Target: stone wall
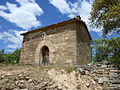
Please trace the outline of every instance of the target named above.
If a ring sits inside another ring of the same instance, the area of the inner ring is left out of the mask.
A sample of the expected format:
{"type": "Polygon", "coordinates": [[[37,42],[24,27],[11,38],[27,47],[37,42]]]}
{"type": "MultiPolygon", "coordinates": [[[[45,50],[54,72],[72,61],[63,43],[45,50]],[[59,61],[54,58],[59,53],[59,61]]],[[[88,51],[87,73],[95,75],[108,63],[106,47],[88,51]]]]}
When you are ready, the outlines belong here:
{"type": "Polygon", "coordinates": [[[84,24],[80,24],[80,22],[78,22],[77,25],[76,35],[77,37],[76,43],[77,47],[76,45],[77,51],[76,50],[77,54],[77,63],[82,65],[88,63],[90,60],[90,41],[88,33],[86,31],[84,24]]]}
{"type": "Polygon", "coordinates": [[[27,64],[37,64],[41,63],[42,59],[41,51],[40,51],[43,46],[47,46],[49,49],[49,62],[52,64],[67,64],[67,63],[71,64],[75,64],[76,62],[76,29],[75,31],[76,27],[76,24],[75,23],[73,24],[67,24],[63,26],[47,30],[42,31],[35,33],[30,34],[24,37],[23,46],[21,53],[21,56],[20,63],[27,64]]]}
{"type": "Polygon", "coordinates": [[[96,64],[92,64],[94,65],[90,64],[82,66],[76,66],[77,70],[79,70],[82,75],[87,75],[91,77],[103,87],[103,90],[120,90],[120,70],[117,69],[114,65],[106,63],[100,63],[96,64]]]}

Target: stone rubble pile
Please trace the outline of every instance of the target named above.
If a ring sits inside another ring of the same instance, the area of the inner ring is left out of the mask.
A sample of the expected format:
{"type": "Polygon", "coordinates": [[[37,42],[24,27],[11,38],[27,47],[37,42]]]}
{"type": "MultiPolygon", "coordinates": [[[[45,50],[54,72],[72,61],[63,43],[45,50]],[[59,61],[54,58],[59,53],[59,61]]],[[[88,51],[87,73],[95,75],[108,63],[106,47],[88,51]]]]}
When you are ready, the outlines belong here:
{"type": "Polygon", "coordinates": [[[76,65],[74,70],[68,73],[68,72],[63,69],[58,69],[56,68],[44,70],[44,72],[38,73],[41,71],[34,71],[35,68],[30,69],[30,71],[28,68],[28,71],[23,69],[23,70],[19,72],[19,69],[18,72],[16,70],[10,71],[0,71],[0,90],[120,90],[120,70],[114,67],[116,66],[103,62],[105,63],[100,63],[84,65],[76,65]],[[44,75],[41,75],[42,74],[44,75]]]}
{"type": "Polygon", "coordinates": [[[58,88],[59,87],[55,85],[55,81],[54,83],[50,78],[44,77],[40,78],[34,77],[36,78],[30,78],[28,74],[22,73],[23,74],[14,75],[8,74],[10,75],[5,74],[7,75],[2,75],[0,78],[0,90],[61,90],[58,88]]]}
{"type": "Polygon", "coordinates": [[[82,74],[80,75],[87,75],[91,77],[103,87],[103,90],[120,90],[120,70],[118,70],[115,66],[110,64],[106,62],[102,62],[104,63],[93,64],[89,65],[90,64],[81,66],[76,66],[76,69],[80,71],[79,72],[82,74]]]}
{"type": "MultiPolygon", "coordinates": [[[[75,71],[75,70],[69,73],[68,73],[63,69],[64,70],[60,69],[62,70],[54,69],[50,69],[49,71],[48,69],[46,73],[43,73],[48,75],[41,76],[38,72],[38,74],[34,76],[26,71],[24,72],[20,72],[16,74],[10,73],[11,72],[4,73],[0,75],[0,90],[102,90],[102,87],[97,83],[90,77],[89,76],[81,75],[79,71],[75,71]],[[39,75],[40,77],[36,76],[39,75]]],[[[35,72],[32,74],[36,74],[35,72]]]]}
{"type": "Polygon", "coordinates": [[[82,74],[82,75],[78,72],[80,71],[76,71],[76,70],[69,73],[65,72],[64,70],[58,71],[54,69],[50,69],[52,70],[48,71],[48,73],[51,79],[55,82],[56,82],[56,85],[60,88],[58,89],[65,90],[102,90],[102,87],[97,83],[89,76],[86,76],[82,74]]]}

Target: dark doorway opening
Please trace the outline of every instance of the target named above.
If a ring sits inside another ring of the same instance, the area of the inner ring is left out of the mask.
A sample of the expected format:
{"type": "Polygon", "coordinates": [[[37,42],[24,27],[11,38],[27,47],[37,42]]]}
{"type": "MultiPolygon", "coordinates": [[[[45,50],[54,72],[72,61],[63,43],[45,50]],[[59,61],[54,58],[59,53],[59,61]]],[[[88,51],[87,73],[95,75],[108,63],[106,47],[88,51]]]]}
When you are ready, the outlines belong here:
{"type": "Polygon", "coordinates": [[[48,65],[49,63],[49,48],[47,46],[43,46],[41,49],[42,55],[42,64],[44,65],[48,65]]]}

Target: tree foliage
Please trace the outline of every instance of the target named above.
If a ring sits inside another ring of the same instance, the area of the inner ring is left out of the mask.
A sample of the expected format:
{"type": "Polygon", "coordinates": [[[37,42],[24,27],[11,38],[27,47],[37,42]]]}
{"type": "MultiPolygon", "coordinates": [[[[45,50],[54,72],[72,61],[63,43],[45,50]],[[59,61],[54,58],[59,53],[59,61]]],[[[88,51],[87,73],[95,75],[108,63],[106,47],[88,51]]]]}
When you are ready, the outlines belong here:
{"type": "Polygon", "coordinates": [[[98,40],[94,40],[93,43],[93,50],[92,48],[93,52],[92,50],[93,60],[98,61],[106,60],[108,55],[109,51],[107,47],[108,43],[108,40],[106,39],[96,39],[98,40]]]}
{"type": "Polygon", "coordinates": [[[0,62],[4,62],[4,58],[3,57],[4,53],[4,49],[3,48],[0,52],[0,62]]]}
{"type": "Polygon", "coordinates": [[[100,27],[104,28],[101,30],[103,31],[103,35],[107,35],[107,34],[112,32],[113,33],[120,33],[120,0],[94,0],[92,7],[91,15],[90,19],[91,25],[93,27],[99,28],[100,27]]]}
{"type": "Polygon", "coordinates": [[[13,53],[5,53],[7,54],[3,53],[3,51],[4,50],[0,51],[1,52],[0,55],[0,63],[12,64],[16,64],[19,63],[20,53],[20,49],[15,50],[13,53]]]}
{"type": "Polygon", "coordinates": [[[118,37],[114,39],[115,38],[113,38],[109,40],[110,39],[98,39],[93,41],[92,48],[93,48],[92,51],[92,58],[94,61],[98,61],[107,60],[115,64],[115,65],[120,67],[120,37],[118,37]]]}

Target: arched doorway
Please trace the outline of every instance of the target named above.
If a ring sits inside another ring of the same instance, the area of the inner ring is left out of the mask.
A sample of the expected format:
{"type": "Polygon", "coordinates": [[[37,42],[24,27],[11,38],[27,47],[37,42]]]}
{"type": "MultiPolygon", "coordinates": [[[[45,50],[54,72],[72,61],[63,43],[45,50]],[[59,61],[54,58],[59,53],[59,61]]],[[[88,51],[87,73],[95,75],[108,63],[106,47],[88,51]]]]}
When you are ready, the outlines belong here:
{"type": "Polygon", "coordinates": [[[48,65],[49,63],[49,48],[47,46],[43,46],[41,49],[42,59],[42,65],[48,65]]]}

